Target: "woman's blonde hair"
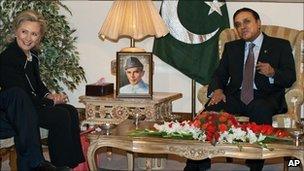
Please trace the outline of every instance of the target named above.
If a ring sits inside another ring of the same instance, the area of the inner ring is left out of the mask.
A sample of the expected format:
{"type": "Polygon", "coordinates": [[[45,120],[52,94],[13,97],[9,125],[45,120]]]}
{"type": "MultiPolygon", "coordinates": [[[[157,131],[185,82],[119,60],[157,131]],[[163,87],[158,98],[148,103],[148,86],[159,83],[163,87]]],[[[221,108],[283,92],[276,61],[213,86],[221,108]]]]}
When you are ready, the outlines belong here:
{"type": "MultiPolygon", "coordinates": [[[[47,30],[47,25],[46,21],[42,15],[36,11],[29,9],[31,10],[27,10],[23,11],[17,15],[15,19],[14,19],[12,24],[13,34],[15,34],[16,30],[20,27],[23,22],[28,21],[35,22],[39,23],[40,27],[40,30],[41,38],[43,38],[47,30]]],[[[14,39],[15,36],[12,36],[12,39],[14,40],[9,40],[11,41],[15,40],[14,39]]]]}

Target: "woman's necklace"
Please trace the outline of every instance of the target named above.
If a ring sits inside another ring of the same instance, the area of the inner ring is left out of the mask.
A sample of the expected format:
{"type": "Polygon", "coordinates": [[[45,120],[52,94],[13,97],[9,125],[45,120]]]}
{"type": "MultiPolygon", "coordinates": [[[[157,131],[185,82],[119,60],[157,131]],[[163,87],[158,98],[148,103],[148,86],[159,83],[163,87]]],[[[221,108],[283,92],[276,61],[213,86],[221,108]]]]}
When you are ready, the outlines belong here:
{"type": "Polygon", "coordinates": [[[32,61],[32,56],[30,52],[28,52],[26,53],[27,61],[32,61]]]}

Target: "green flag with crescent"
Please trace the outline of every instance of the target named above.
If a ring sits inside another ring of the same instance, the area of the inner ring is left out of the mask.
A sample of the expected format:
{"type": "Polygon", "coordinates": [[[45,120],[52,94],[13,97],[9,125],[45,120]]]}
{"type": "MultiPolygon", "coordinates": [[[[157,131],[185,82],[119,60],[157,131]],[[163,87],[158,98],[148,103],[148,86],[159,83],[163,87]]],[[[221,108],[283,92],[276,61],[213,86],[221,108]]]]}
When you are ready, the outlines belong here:
{"type": "Polygon", "coordinates": [[[169,29],[170,33],[164,37],[155,39],[153,49],[153,53],[165,62],[172,66],[192,79],[202,84],[208,84],[217,65],[219,60],[218,51],[218,40],[220,32],[224,29],[229,27],[229,24],[227,8],[225,2],[216,0],[211,1],[195,0],[178,0],[180,1],[172,0],[163,0],[161,8],[161,15],[169,29]]]}

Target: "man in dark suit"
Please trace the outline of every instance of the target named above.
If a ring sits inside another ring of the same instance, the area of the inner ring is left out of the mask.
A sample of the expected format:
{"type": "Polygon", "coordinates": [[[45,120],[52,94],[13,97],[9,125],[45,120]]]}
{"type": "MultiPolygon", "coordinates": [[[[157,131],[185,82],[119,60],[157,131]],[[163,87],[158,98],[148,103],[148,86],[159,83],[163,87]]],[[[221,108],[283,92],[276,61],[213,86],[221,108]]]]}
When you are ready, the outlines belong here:
{"type": "Polygon", "coordinates": [[[0,139],[12,137],[14,136],[14,140],[16,148],[17,154],[17,162],[18,170],[26,171],[29,170],[37,170],[54,171],[57,169],[50,163],[45,161],[42,152],[39,135],[38,121],[38,117],[35,111],[32,103],[26,92],[21,89],[16,87],[5,90],[1,90],[0,86],[0,139]]]}
{"type": "Polygon", "coordinates": [[[285,113],[287,109],[285,98],[285,89],[291,86],[296,81],[295,67],[290,43],[286,40],[270,37],[260,31],[261,23],[259,16],[254,10],[244,8],[237,11],[234,15],[234,25],[241,39],[226,43],[221,61],[217,69],[214,74],[214,77],[209,87],[208,92],[211,98],[205,109],[218,111],[222,109],[228,112],[238,114],[243,114],[249,117],[251,121],[261,124],[272,124],[272,115],[279,113],[285,113]],[[253,50],[254,64],[252,75],[244,72],[246,63],[250,49],[250,43],[254,44],[253,50]],[[242,99],[243,87],[246,87],[245,81],[248,77],[252,77],[251,84],[253,92],[253,98],[248,100],[242,99]]]}
{"type": "MultiPolygon", "coordinates": [[[[296,80],[295,66],[293,58],[292,51],[290,44],[287,40],[271,37],[261,32],[261,22],[258,13],[251,9],[247,8],[243,8],[236,11],[233,17],[235,27],[241,39],[226,43],[220,63],[208,88],[208,97],[212,97],[205,106],[206,111],[219,111],[223,110],[233,114],[239,114],[250,117],[250,121],[260,124],[272,124],[272,115],[287,112],[287,107],[285,99],[285,89],[291,86],[296,80]]],[[[250,168],[250,170],[262,170],[264,160],[247,160],[246,163],[250,168]]],[[[205,160],[205,162],[200,161],[192,162],[193,166],[204,170],[211,166],[205,163],[210,163],[210,159],[205,160]]],[[[189,161],[189,168],[191,165],[191,161],[189,161]]]]}

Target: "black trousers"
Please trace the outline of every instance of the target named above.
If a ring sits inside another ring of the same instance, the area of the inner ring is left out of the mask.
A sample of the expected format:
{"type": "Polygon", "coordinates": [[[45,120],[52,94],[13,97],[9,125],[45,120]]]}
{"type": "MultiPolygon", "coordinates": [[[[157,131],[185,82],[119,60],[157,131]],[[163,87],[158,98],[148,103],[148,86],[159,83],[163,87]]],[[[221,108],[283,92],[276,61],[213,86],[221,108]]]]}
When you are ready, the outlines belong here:
{"type": "Polygon", "coordinates": [[[279,113],[277,113],[280,109],[280,107],[278,101],[275,96],[261,94],[257,91],[254,91],[254,99],[247,105],[244,104],[240,99],[240,91],[238,91],[233,94],[230,94],[226,95],[226,104],[222,101],[216,105],[208,106],[209,102],[209,100],[205,106],[205,110],[208,111],[221,111],[223,110],[229,113],[241,115],[249,117],[249,118],[251,122],[255,122],[258,124],[272,124],[272,116],[279,113]]]}
{"type": "MultiPolygon", "coordinates": [[[[186,164],[186,168],[185,166],[184,171],[205,171],[211,168],[211,159],[207,158],[208,159],[200,160],[196,160],[198,161],[192,160],[187,160],[186,164]]],[[[262,171],[264,163],[265,160],[246,160],[246,164],[250,169],[250,171],[262,171]]]]}
{"type": "MultiPolygon", "coordinates": [[[[205,110],[208,111],[218,111],[218,112],[223,110],[229,113],[233,114],[237,114],[249,117],[251,122],[255,122],[258,124],[272,124],[272,116],[278,111],[280,107],[277,100],[274,96],[261,94],[257,91],[254,92],[254,99],[246,106],[240,99],[240,91],[238,91],[233,94],[226,95],[226,104],[222,101],[216,105],[208,106],[210,99],[205,106],[205,110]]],[[[195,161],[191,160],[187,160],[186,166],[184,170],[195,170],[200,171],[209,169],[211,166],[209,158],[204,160],[195,161]]],[[[246,164],[250,169],[252,171],[261,171],[263,167],[264,160],[246,160],[246,164]]]]}
{"type": "Polygon", "coordinates": [[[17,164],[18,170],[23,171],[27,171],[34,167],[38,166],[44,159],[42,152],[40,141],[40,137],[38,123],[38,118],[35,110],[31,101],[26,92],[19,88],[11,88],[11,89],[0,91],[0,108],[2,112],[0,114],[0,137],[3,138],[14,136],[14,140],[17,153],[17,164]]]}
{"type": "Polygon", "coordinates": [[[85,161],[82,150],[80,139],[80,133],[78,113],[75,107],[71,105],[65,104],[60,104],[53,106],[40,106],[36,107],[37,112],[39,117],[39,122],[40,126],[49,130],[48,142],[50,159],[53,164],[58,167],[64,166],[68,166],[72,168],[85,161]]]}

